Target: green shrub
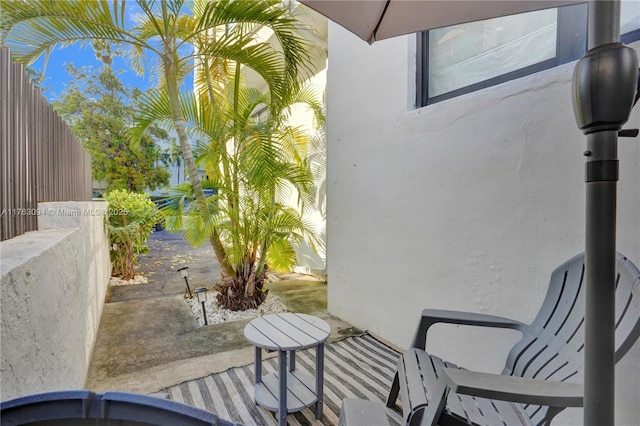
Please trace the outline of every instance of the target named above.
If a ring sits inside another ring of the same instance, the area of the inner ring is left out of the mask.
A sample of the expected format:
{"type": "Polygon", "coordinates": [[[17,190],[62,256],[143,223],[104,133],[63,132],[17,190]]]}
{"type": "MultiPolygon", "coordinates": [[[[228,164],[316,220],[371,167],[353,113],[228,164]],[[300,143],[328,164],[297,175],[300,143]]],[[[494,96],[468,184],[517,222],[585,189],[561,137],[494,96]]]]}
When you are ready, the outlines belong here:
{"type": "Polygon", "coordinates": [[[145,245],[155,225],[157,208],[148,195],[129,192],[125,190],[113,190],[104,197],[109,204],[107,220],[111,247],[112,275],[131,280],[135,275],[135,265],[137,261],[137,254],[147,252],[149,248],[145,245]]]}

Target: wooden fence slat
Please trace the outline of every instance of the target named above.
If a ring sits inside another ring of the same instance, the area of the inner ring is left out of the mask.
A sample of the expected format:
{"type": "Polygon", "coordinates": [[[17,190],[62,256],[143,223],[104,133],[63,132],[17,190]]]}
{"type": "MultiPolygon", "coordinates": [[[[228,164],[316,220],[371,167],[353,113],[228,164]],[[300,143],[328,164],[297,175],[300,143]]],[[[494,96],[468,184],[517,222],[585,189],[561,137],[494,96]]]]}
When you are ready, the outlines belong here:
{"type": "Polygon", "coordinates": [[[0,45],[0,241],[9,239],[30,231],[37,230],[37,203],[49,201],[89,201],[92,197],[91,162],[88,154],[73,135],[62,119],[44,97],[41,89],[34,86],[22,65],[12,62],[9,49],[0,45]]]}

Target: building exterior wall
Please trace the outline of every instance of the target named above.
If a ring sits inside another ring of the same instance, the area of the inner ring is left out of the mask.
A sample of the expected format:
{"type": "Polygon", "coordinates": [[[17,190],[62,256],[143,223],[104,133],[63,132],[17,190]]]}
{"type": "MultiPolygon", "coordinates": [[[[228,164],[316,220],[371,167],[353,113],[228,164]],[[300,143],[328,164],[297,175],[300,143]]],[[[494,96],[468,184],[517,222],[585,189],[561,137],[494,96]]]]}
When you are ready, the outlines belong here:
{"type": "MultiPolygon", "coordinates": [[[[324,181],[326,174],[315,169],[320,168],[320,164],[314,163],[310,169],[316,173],[313,177],[316,188],[316,205],[302,212],[305,221],[322,243],[317,245],[314,250],[308,244],[304,243],[295,246],[297,261],[294,271],[302,273],[310,273],[322,275],[326,274],[326,249],[322,246],[326,244],[326,222],[323,212],[326,207],[326,196],[323,190],[324,181]]],[[[326,141],[324,134],[316,128],[315,118],[312,110],[305,105],[293,105],[288,124],[302,129],[314,137],[324,139],[325,145],[318,148],[326,150],[326,141]]],[[[326,50],[324,50],[324,66],[305,82],[306,87],[310,88],[317,97],[319,101],[323,100],[326,87],[327,76],[326,61],[326,50]]],[[[289,198],[281,201],[299,210],[298,194],[294,187],[290,186],[289,198]]],[[[321,156],[312,147],[308,147],[308,156],[321,156]]]]}
{"type": "MultiPolygon", "coordinates": [[[[297,4],[291,11],[298,21],[299,34],[308,43],[307,52],[309,56],[309,65],[303,85],[313,93],[318,101],[324,103],[327,75],[327,18],[310,9],[297,4]]],[[[322,189],[324,176],[318,174],[314,175],[314,183],[318,188],[317,201],[323,208],[307,208],[305,212],[300,209],[297,190],[290,184],[287,191],[278,201],[302,212],[304,220],[312,229],[319,238],[323,246],[326,242],[326,221],[323,215],[325,195],[322,189]]],[[[297,259],[294,271],[302,273],[310,273],[324,275],[326,271],[326,253],[324,247],[318,245],[314,251],[306,242],[294,247],[297,259]]],[[[313,112],[307,105],[298,104],[292,106],[286,125],[298,127],[312,135],[321,136],[313,112]]],[[[263,91],[269,90],[266,83],[256,72],[247,68],[243,68],[243,75],[248,85],[263,91]]],[[[280,45],[270,29],[263,27],[257,34],[256,39],[261,40],[267,40],[275,46],[280,45]]]]}
{"type": "MultiPolygon", "coordinates": [[[[573,63],[416,110],[412,108],[414,93],[415,36],[398,37],[369,46],[337,25],[330,23],[327,95],[328,184],[327,193],[327,258],[330,312],[399,346],[408,348],[421,310],[428,307],[490,313],[529,322],[534,318],[545,294],[550,274],[555,267],[584,249],[585,219],[584,151],[587,138],[576,128],[571,99],[573,63]]],[[[514,332],[439,325],[429,334],[428,349],[469,368],[500,372],[509,349],[520,335],[514,332]]],[[[618,186],[618,250],[640,265],[640,148],[636,140],[620,139],[619,153],[621,174],[618,186]]],[[[640,424],[639,393],[640,343],[618,365],[618,422],[622,425],[640,424]]],[[[556,424],[580,424],[580,410],[568,410],[556,424]]],[[[640,127],[637,106],[628,128],[640,127]]]]}
{"type": "Polygon", "coordinates": [[[39,217],[39,230],[4,241],[0,245],[1,295],[1,399],[6,400],[33,393],[74,388],[83,388],[99,324],[110,275],[109,247],[104,221],[107,202],[73,202],[39,203],[38,212],[47,212],[39,217]]]}

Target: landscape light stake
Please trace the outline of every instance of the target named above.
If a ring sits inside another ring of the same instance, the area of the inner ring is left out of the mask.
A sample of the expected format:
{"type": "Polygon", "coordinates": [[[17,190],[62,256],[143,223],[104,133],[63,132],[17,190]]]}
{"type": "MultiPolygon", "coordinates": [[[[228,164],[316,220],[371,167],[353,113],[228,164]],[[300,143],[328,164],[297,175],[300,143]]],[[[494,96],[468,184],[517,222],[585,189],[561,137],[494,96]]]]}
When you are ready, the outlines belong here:
{"type": "Polygon", "coordinates": [[[208,289],[204,287],[200,287],[194,290],[196,294],[199,302],[201,303],[203,316],[204,320],[204,325],[208,325],[205,306],[205,303],[207,299],[207,293],[208,289]]]}
{"type": "Polygon", "coordinates": [[[189,283],[188,280],[188,271],[189,267],[185,266],[178,269],[177,272],[179,272],[181,276],[185,281],[186,285],[186,291],[184,297],[187,298],[193,298],[193,295],[190,289],[189,283]]]}

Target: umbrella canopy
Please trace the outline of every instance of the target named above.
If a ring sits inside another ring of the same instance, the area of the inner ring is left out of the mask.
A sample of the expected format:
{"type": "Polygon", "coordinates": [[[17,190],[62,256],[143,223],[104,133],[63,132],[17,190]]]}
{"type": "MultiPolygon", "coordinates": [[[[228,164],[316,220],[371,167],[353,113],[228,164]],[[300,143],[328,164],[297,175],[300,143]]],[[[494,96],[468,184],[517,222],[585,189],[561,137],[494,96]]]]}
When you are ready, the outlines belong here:
{"type": "Polygon", "coordinates": [[[322,14],[349,30],[368,43],[393,37],[452,25],[538,10],[587,2],[583,0],[530,0],[481,1],[403,0],[301,0],[302,3],[322,14]]]}

